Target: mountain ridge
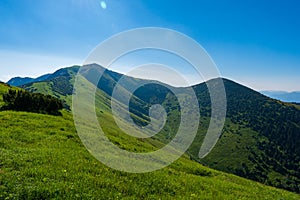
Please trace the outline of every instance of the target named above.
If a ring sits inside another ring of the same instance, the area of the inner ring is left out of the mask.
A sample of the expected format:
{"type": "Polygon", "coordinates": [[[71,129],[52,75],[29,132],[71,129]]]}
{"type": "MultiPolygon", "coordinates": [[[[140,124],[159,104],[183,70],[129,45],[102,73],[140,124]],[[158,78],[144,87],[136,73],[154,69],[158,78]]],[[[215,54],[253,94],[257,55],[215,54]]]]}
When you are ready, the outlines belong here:
{"type": "MultiPolygon", "coordinates": [[[[278,101],[261,94],[257,91],[239,84],[231,80],[222,78],[226,90],[227,100],[227,117],[223,132],[217,144],[210,154],[204,159],[198,159],[199,149],[205,135],[210,120],[211,110],[210,96],[205,82],[192,86],[198,97],[201,116],[203,116],[199,123],[203,125],[199,129],[195,140],[188,152],[191,158],[210,167],[278,187],[287,189],[292,191],[299,192],[300,179],[300,175],[298,171],[300,158],[300,139],[299,135],[300,131],[300,110],[294,104],[288,104],[278,101]]],[[[151,105],[159,103],[163,105],[171,119],[167,123],[162,132],[159,134],[158,139],[166,143],[173,137],[176,132],[180,118],[178,103],[173,94],[162,85],[156,84],[151,84],[134,92],[133,97],[131,100],[130,112],[134,114],[134,122],[142,126],[149,124],[149,109],[151,105]]],[[[55,76],[43,82],[32,83],[22,86],[23,88],[33,92],[41,92],[48,93],[61,98],[67,98],[68,104],[71,104],[72,89],[71,88],[78,66],[74,68],[65,68],[56,72],[55,76]]],[[[121,74],[107,70],[99,65],[86,67],[84,73],[87,79],[101,90],[106,93],[107,98],[111,98],[112,91],[122,76],[121,74]],[[103,77],[97,84],[95,77],[102,72],[103,77]]],[[[128,87],[132,87],[142,82],[147,83],[149,81],[125,76],[126,84],[122,86],[122,91],[126,93],[128,87]]]]}
{"type": "Polygon", "coordinates": [[[14,86],[18,86],[16,87],[23,85],[35,82],[43,81],[47,79],[48,77],[49,79],[50,74],[46,74],[41,76],[40,76],[36,78],[26,77],[15,77],[11,78],[8,82],[7,80],[7,84],[14,86]]]}

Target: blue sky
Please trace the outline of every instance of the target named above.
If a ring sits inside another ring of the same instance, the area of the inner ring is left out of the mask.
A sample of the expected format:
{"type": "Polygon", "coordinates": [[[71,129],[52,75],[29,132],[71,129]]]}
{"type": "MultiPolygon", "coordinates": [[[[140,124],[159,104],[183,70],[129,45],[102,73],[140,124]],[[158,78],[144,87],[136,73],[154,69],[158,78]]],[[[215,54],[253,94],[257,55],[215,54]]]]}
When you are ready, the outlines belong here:
{"type": "Polygon", "coordinates": [[[181,32],[191,37],[201,44],[211,56],[217,65],[222,76],[237,81],[257,90],[282,90],[291,91],[300,90],[300,1],[294,0],[281,1],[277,0],[270,1],[264,0],[259,1],[253,0],[236,1],[226,0],[197,0],[193,1],[141,0],[105,0],[106,9],[104,9],[104,2],[95,0],[66,0],[62,1],[42,0],[1,0],[0,5],[0,80],[6,81],[13,76],[37,76],[45,73],[52,72],[56,69],[74,64],[81,64],[91,51],[101,42],[114,34],[130,29],[150,26],[170,28],[181,32]]]}

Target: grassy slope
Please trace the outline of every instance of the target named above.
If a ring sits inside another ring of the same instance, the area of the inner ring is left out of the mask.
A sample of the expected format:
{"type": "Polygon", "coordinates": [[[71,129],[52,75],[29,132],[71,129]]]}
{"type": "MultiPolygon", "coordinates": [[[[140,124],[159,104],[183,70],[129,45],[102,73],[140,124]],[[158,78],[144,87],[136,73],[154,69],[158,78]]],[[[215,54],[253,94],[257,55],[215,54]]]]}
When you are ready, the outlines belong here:
{"type": "Polygon", "coordinates": [[[137,198],[179,198],[204,197],[210,199],[275,199],[279,198],[290,199],[296,199],[300,196],[285,191],[269,187],[231,175],[211,170],[185,158],[181,158],[169,167],[159,171],[145,174],[130,174],[116,171],[106,167],[91,156],[83,146],[75,131],[70,114],[65,112],[62,118],[37,114],[17,112],[0,112],[1,129],[0,155],[0,199],[10,197],[7,199],[18,198],[26,199],[31,198],[41,199],[48,198],[92,198],[115,199],[120,197],[137,198]]]}
{"type": "MultiPolygon", "coordinates": [[[[293,115],[299,115],[299,111],[295,109],[293,104],[284,103],[264,97],[261,95],[242,86],[240,86],[230,81],[225,80],[225,86],[227,86],[228,104],[228,113],[225,125],[220,139],[208,156],[203,159],[199,160],[198,154],[208,127],[209,119],[206,112],[202,112],[198,133],[193,143],[188,151],[192,158],[212,168],[234,174],[254,180],[270,185],[294,191],[299,191],[299,167],[297,167],[297,158],[298,153],[294,151],[295,156],[289,156],[289,161],[284,151],[276,152],[271,148],[283,149],[284,144],[290,144],[292,149],[292,143],[288,141],[288,137],[293,138],[294,141],[299,141],[299,129],[294,129],[288,133],[277,128],[272,124],[277,124],[287,130],[293,127],[293,123],[300,123],[295,120],[291,123],[293,115]],[[274,112],[278,112],[286,118],[274,118],[274,112]],[[255,129],[252,124],[257,125],[263,124],[266,126],[255,129]],[[272,109],[261,111],[263,107],[269,107],[272,109]],[[296,167],[291,167],[285,163],[293,163],[296,167]],[[269,131],[264,131],[265,127],[269,126],[269,131]],[[280,136],[284,136],[279,140],[275,138],[280,136]],[[277,157],[273,156],[272,153],[279,156],[277,157]],[[290,136],[292,132],[295,136],[290,136]],[[257,122],[256,118],[261,120],[257,122]],[[237,110],[237,114],[233,113],[237,110]],[[273,134],[265,134],[269,132],[273,134]],[[278,141],[278,143],[270,143],[278,141]],[[268,144],[268,146],[261,144],[268,144]]],[[[204,103],[209,102],[208,95],[205,95],[205,89],[201,84],[195,87],[200,100],[202,111],[209,107],[204,103]]],[[[176,127],[179,121],[171,121],[168,127],[176,127]]],[[[176,102],[171,102],[169,107],[175,106],[176,102]]]]}
{"type": "MultiPolygon", "coordinates": [[[[116,199],[120,198],[135,199],[174,199],[195,199],[199,198],[210,199],[299,199],[299,195],[266,186],[228,174],[209,169],[189,160],[184,156],[167,168],[155,172],[143,174],[130,174],[113,170],[105,166],[91,156],[83,146],[76,133],[70,113],[63,111],[63,116],[57,117],[39,114],[6,111],[0,113],[0,199],[49,199],[53,198],[68,199],[116,199]]],[[[134,149],[134,145],[142,147],[137,150],[151,150],[155,148],[146,141],[132,140],[128,137],[107,127],[107,133],[115,143],[122,137],[122,143],[126,144],[125,149],[134,149]]],[[[103,123],[110,127],[112,118],[109,113],[103,110],[103,123]]],[[[5,87],[0,89],[0,91],[4,91],[5,87]]]]}
{"type": "Polygon", "coordinates": [[[208,163],[212,167],[216,169],[236,174],[274,186],[288,189],[294,191],[299,191],[299,147],[299,125],[299,120],[295,120],[296,116],[299,116],[299,111],[291,104],[283,103],[279,101],[267,98],[254,91],[242,87],[229,81],[225,80],[225,86],[227,87],[228,105],[227,122],[223,130],[223,134],[216,146],[208,156],[202,161],[208,163]]]}
{"type": "MultiPolygon", "coordinates": [[[[267,184],[292,190],[297,191],[299,181],[295,174],[295,170],[288,170],[289,174],[279,171],[278,167],[284,166],[281,161],[274,158],[270,164],[263,162],[271,155],[266,155],[265,150],[269,148],[261,149],[257,146],[263,141],[269,143],[273,139],[269,139],[258,131],[253,130],[253,127],[249,127],[249,120],[242,121],[246,117],[242,115],[251,111],[256,104],[248,109],[250,102],[238,107],[247,108],[247,109],[237,114],[232,114],[227,119],[225,127],[221,138],[211,153],[205,159],[199,160],[198,155],[200,147],[208,126],[209,118],[202,116],[201,126],[196,137],[193,144],[189,150],[189,155],[200,162],[216,169],[246,177],[267,184]],[[231,117],[242,119],[241,122],[232,122],[231,117]]],[[[243,97],[247,95],[251,96],[250,100],[254,101],[255,94],[247,89],[227,81],[229,98],[230,109],[228,109],[231,113],[238,109],[240,109],[233,106],[249,99],[243,97]],[[239,93],[240,97],[235,94],[239,93]]],[[[171,115],[169,115],[170,119],[162,132],[156,136],[162,141],[166,143],[169,139],[173,137],[179,123],[177,109],[170,111],[171,115]]],[[[65,100],[70,105],[71,103],[71,95],[65,96],[54,91],[51,87],[52,82],[41,82],[32,84],[32,88],[40,92],[53,95],[65,100]]],[[[115,81],[113,77],[119,77],[111,72],[107,74],[107,81],[102,86],[104,87],[103,91],[110,91],[115,81]]],[[[205,99],[205,89],[200,84],[200,88],[196,88],[199,99],[203,102],[209,102],[209,99],[205,99]]],[[[108,129],[115,132],[120,131],[115,128],[112,120],[107,123],[108,129]]],[[[144,97],[150,94],[161,93],[153,88],[144,94],[143,92],[140,96],[144,97]]],[[[176,103],[170,98],[170,102],[164,101],[163,104],[171,104],[167,108],[175,107],[176,103]]],[[[139,80],[128,78],[127,83],[134,84],[139,80]]],[[[116,144],[124,142],[125,140],[112,135],[117,140],[116,144]]],[[[266,116],[260,123],[267,120],[272,117],[266,116]]],[[[205,104],[200,107],[206,109],[210,106],[205,104]]],[[[122,143],[122,147],[129,147],[130,145],[122,143]]],[[[135,142],[138,141],[130,138],[127,141],[135,142]]],[[[99,96],[106,96],[103,93],[99,96]]],[[[66,69],[70,74],[70,69],[66,69]]],[[[72,84],[73,79],[69,80],[72,84]]],[[[138,104],[132,104],[137,107],[138,104]]],[[[266,125],[271,124],[269,121],[266,125]]],[[[144,119],[139,118],[141,121],[144,119]]],[[[284,158],[282,160],[288,160],[284,158]]],[[[137,116],[132,117],[138,118],[137,116]]],[[[148,142],[153,143],[153,141],[148,142]]],[[[101,101],[105,102],[106,100],[101,101]]]]}

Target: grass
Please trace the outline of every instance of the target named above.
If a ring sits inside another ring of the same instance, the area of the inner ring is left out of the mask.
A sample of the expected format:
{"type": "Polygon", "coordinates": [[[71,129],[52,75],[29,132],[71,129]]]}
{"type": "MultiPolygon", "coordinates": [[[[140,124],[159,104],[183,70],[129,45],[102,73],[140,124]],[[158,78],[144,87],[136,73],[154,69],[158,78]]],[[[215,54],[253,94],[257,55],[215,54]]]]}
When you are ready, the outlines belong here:
{"type": "MultiPolygon", "coordinates": [[[[205,158],[200,160],[198,155],[210,121],[210,99],[206,84],[201,84],[193,86],[200,103],[201,117],[200,121],[201,125],[194,141],[187,153],[192,159],[204,164],[215,169],[231,173],[280,188],[284,188],[291,191],[299,192],[299,157],[295,156],[299,153],[297,134],[299,131],[299,114],[294,107],[299,108],[299,106],[289,103],[285,103],[265,97],[259,93],[229,80],[223,79],[226,91],[227,101],[227,120],[221,137],[211,153],[205,158]]],[[[112,141],[123,149],[128,149],[135,152],[148,152],[164,145],[174,138],[178,129],[180,122],[180,113],[176,99],[169,93],[165,99],[166,92],[164,89],[153,85],[149,87],[142,87],[146,90],[137,90],[131,100],[131,107],[133,111],[131,117],[139,124],[147,124],[150,119],[146,116],[148,112],[146,105],[159,102],[166,108],[168,115],[167,123],[161,132],[155,136],[156,140],[138,140],[125,134],[117,128],[108,108],[110,104],[109,96],[104,93],[111,94],[113,87],[118,81],[121,75],[113,72],[108,72],[102,76],[103,81],[98,85],[100,89],[97,94],[96,102],[100,106],[97,108],[99,120],[102,121],[101,116],[105,121],[105,125],[104,129],[110,134],[106,134],[112,141]]],[[[79,66],[70,68],[61,69],[54,80],[43,82],[34,83],[26,88],[33,91],[52,95],[62,99],[67,105],[67,109],[71,104],[70,86],[74,83],[75,75],[79,66]]],[[[100,66],[96,67],[87,66],[83,74],[91,81],[98,70],[103,70],[100,66]]],[[[126,88],[130,85],[136,85],[141,82],[145,83],[146,81],[129,77],[125,77],[126,83],[122,89],[122,93],[127,93],[126,88]]],[[[125,127],[132,131],[132,127],[124,121],[125,127]]],[[[80,103],[91,104],[95,102],[86,103],[84,100],[80,103]]],[[[89,91],[89,86],[85,91],[89,91]]],[[[107,156],[107,152],[102,154],[107,156]]]]}
{"type": "MultiPolygon", "coordinates": [[[[141,174],[133,174],[117,171],[107,167],[96,159],[86,150],[76,132],[71,113],[64,111],[62,116],[52,116],[40,114],[21,112],[5,111],[0,113],[0,199],[121,199],[300,199],[299,195],[286,191],[270,187],[232,175],[210,169],[190,160],[186,154],[168,167],[154,172],[141,174]]],[[[101,112],[98,116],[108,137],[116,144],[127,150],[142,152],[153,151],[163,144],[153,139],[139,140],[124,134],[115,127],[110,113],[105,103],[108,99],[102,94],[97,92],[101,112]]],[[[7,90],[7,86],[0,85],[0,95],[7,90]]]]}
{"type": "MultiPolygon", "coordinates": [[[[161,170],[144,174],[132,174],[116,171],[107,167],[92,157],[82,144],[76,133],[70,113],[63,111],[63,116],[59,117],[31,113],[6,111],[0,113],[0,199],[197,199],[201,198],[206,199],[299,199],[299,195],[266,186],[228,174],[209,169],[184,157],[181,158],[170,166],[161,170]]],[[[149,148],[149,144],[145,144],[145,148],[149,148]]]]}

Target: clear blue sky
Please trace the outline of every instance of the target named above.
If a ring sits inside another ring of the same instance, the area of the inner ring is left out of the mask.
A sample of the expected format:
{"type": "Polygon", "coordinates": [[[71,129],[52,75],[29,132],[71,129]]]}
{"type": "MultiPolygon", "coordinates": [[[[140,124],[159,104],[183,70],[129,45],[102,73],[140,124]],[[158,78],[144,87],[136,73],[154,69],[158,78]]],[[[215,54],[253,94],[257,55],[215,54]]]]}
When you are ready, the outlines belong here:
{"type": "Polygon", "coordinates": [[[234,1],[228,0],[197,0],[193,1],[157,0],[107,0],[103,2],[99,0],[65,0],[61,1],[45,0],[0,0],[0,80],[6,81],[13,76],[37,76],[48,72],[52,72],[56,69],[74,64],[81,64],[92,49],[102,41],[115,34],[128,29],[149,26],[155,26],[169,28],[179,31],[193,38],[203,46],[215,61],[222,76],[237,81],[257,90],[284,90],[289,91],[300,90],[300,1],[294,0],[259,0],[238,0],[234,1]]]}

